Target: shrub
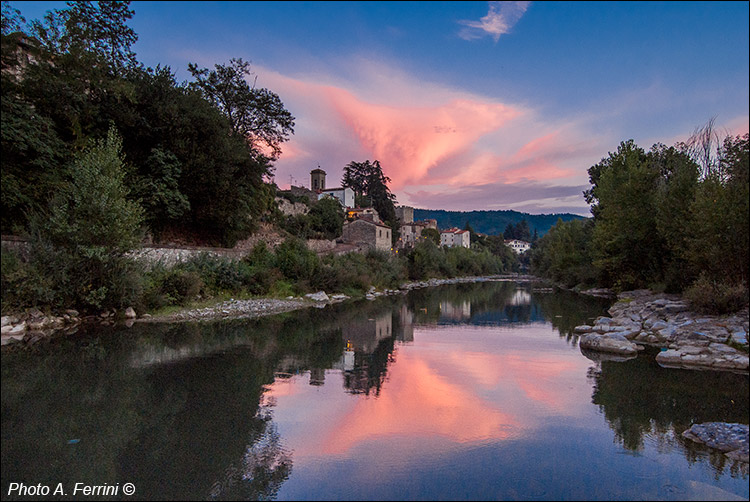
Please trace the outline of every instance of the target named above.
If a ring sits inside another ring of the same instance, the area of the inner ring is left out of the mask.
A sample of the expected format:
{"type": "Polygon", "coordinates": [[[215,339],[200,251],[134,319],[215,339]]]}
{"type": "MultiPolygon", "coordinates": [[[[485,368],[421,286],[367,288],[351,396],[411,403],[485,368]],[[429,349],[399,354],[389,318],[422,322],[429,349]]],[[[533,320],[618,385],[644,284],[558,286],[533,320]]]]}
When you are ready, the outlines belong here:
{"type": "Polygon", "coordinates": [[[748,290],[747,285],[743,283],[737,284],[730,284],[713,280],[704,272],[700,276],[684,293],[684,297],[689,301],[694,309],[702,313],[717,314],[721,314],[735,312],[748,304],[748,290]]]}
{"type": "Polygon", "coordinates": [[[276,248],[275,257],[275,265],[287,279],[294,281],[309,281],[312,279],[320,265],[320,261],[315,253],[309,250],[303,240],[296,238],[288,238],[276,248]]]}
{"type": "Polygon", "coordinates": [[[203,282],[198,274],[194,271],[190,271],[173,268],[165,276],[161,285],[161,291],[167,298],[170,304],[184,305],[184,304],[198,296],[203,286],[203,282]]]}

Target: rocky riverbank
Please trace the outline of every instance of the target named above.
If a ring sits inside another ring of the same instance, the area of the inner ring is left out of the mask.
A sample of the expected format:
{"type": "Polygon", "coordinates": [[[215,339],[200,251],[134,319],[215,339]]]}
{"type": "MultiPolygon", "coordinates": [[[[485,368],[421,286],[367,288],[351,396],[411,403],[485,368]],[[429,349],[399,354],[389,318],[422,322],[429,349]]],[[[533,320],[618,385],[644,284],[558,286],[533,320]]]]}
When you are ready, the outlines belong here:
{"type": "Polygon", "coordinates": [[[690,306],[677,295],[655,294],[645,289],[620,293],[617,301],[609,310],[611,317],[598,317],[593,325],[583,325],[576,327],[574,331],[581,336],[578,344],[582,350],[605,352],[632,358],[647,345],[662,348],[656,359],[661,366],[695,369],[725,370],[743,372],[748,372],[748,308],[734,314],[721,316],[703,315],[690,311],[690,306]]]}
{"type": "MultiPolygon", "coordinates": [[[[32,345],[55,334],[66,335],[75,333],[81,323],[96,323],[113,324],[119,320],[129,325],[135,322],[167,322],[204,321],[228,318],[253,318],[313,307],[322,308],[329,304],[338,303],[351,298],[342,294],[327,294],[324,290],[301,297],[289,297],[285,299],[261,298],[242,300],[231,299],[212,306],[198,309],[186,309],[173,314],[154,316],[146,313],[139,315],[130,307],[122,312],[107,311],[95,316],[81,317],[77,311],[69,310],[62,316],[47,316],[35,309],[23,314],[2,317],[2,345],[32,345]]],[[[363,297],[368,300],[374,300],[379,297],[406,293],[413,289],[453,284],[505,280],[522,281],[538,280],[531,276],[510,274],[504,275],[459,277],[447,279],[433,279],[404,283],[397,289],[388,289],[378,290],[373,286],[363,297]]]]}

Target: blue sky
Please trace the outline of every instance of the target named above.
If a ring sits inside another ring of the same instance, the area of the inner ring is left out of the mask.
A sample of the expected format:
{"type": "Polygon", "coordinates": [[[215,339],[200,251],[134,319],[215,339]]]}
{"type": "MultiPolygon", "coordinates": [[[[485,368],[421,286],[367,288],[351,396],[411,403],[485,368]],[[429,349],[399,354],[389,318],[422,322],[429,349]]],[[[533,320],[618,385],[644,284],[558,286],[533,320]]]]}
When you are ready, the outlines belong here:
{"type": "MultiPolygon", "coordinates": [[[[671,145],[714,117],[721,131],[740,135],[748,131],[749,59],[748,2],[144,2],[131,2],[135,15],[130,24],[140,37],[134,49],[145,65],[169,65],[180,80],[187,80],[188,61],[207,67],[238,57],[251,61],[260,85],[276,92],[296,119],[295,134],[276,165],[277,185],[309,184],[309,171],[319,165],[328,173],[327,186],[338,185],[344,165],[352,160],[379,159],[400,203],[431,209],[513,209],[534,213],[569,212],[589,214],[580,192],[588,186],[587,169],[630,137],[647,150],[656,141],[671,145]]],[[[63,2],[11,2],[29,20],[41,17],[47,9],[65,7],[63,2]]]]}

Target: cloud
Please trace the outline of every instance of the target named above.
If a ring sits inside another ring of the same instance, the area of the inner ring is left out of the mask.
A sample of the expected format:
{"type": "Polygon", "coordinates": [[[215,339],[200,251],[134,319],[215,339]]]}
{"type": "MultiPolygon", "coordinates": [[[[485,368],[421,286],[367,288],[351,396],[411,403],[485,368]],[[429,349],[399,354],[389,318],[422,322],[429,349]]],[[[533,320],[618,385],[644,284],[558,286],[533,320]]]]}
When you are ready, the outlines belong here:
{"type": "Polygon", "coordinates": [[[582,196],[582,192],[590,187],[586,185],[569,186],[565,185],[556,185],[543,182],[523,180],[515,183],[496,182],[478,185],[454,187],[432,187],[428,190],[405,191],[411,205],[422,208],[439,208],[449,210],[466,210],[466,201],[471,201],[472,208],[491,210],[510,209],[523,210],[536,213],[548,213],[557,212],[557,208],[562,205],[575,210],[569,211],[583,215],[588,214],[588,207],[582,196]]]}
{"type": "Polygon", "coordinates": [[[291,184],[309,186],[309,171],[320,165],[328,174],[327,185],[338,185],[345,165],[352,161],[379,160],[399,203],[419,207],[459,210],[535,208],[531,212],[556,213],[556,206],[576,209],[570,212],[587,215],[589,210],[581,195],[588,179],[587,171],[614,142],[604,131],[591,131],[589,118],[557,120],[543,114],[528,103],[518,104],[429,82],[387,65],[365,59],[350,62],[348,77],[337,77],[321,68],[317,74],[287,75],[265,68],[256,68],[266,86],[274,90],[296,118],[295,135],[282,146],[283,152],[276,166],[276,182],[282,189],[291,184]]]}
{"type": "Polygon", "coordinates": [[[490,1],[488,14],[477,21],[462,20],[458,22],[466,26],[459,31],[459,37],[468,40],[473,40],[488,35],[492,37],[496,43],[500,36],[509,32],[512,27],[516,24],[526,11],[531,2],[527,1],[490,1]]]}

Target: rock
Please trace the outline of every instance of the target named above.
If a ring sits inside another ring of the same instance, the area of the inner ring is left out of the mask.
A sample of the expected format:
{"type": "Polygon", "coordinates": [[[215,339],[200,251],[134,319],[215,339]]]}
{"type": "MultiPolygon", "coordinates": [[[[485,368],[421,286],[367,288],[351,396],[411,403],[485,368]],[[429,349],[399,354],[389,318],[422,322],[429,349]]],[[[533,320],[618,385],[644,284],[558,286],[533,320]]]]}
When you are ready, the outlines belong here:
{"type": "Polygon", "coordinates": [[[678,350],[670,349],[665,351],[661,351],[656,357],[657,363],[667,365],[671,365],[680,364],[682,353],[678,350]]]}
{"type": "Polygon", "coordinates": [[[578,344],[580,348],[597,351],[608,352],[624,355],[635,355],[638,351],[636,345],[628,340],[624,336],[617,334],[598,335],[593,332],[582,337],[578,344]]]}
{"type": "Polygon", "coordinates": [[[3,332],[3,334],[12,335],[16,335],[25,332],[27,328],[27,326],[25,322],[21,322],[21,323],[14,325],[11,329],[6,332],[3,332]]]}
{"type": "Polygon", "coordinates": [[[735,423],[713,422],[694,424],[687,430],[682,433],[683,437],[723,452],[731,458],[745,462],[749,461],[748,455],[749,435],[748,425],[735,423]]]}
{"type": "Polygon", "coordinates": [[[587,333],[592,331],[593,330],[592,326],[586,325],[579,325],[581,326],[576,326],[574,329],[574,333],[587,333]]]}
{"type": "Polygon", "coordinates": [[[80,315],[78,311],[73,309],[69,309],[65,311],[65,313],[72,317],[77,317],[80,315]]]}
{"type": "Polygon", "coordinates": [[[132,307],[128,307],[124,312],[124,317],[127,319],[135,319],[137,316],[135,311],[132,307]]]}
{"type": "Polygon", "coordinates": [[[18,319],[14,319],[10,316],[2,316],[0,319],[0,327],[3,327],[13,324],[18,321],[16,320],[18,319]]]}
{"type": "Polygon", "coordinates": [[[317,302],[326,302],[330,300],[327,294],[323,291],[319,291],[319,292],[307,294],[304,296],[306,297],[317,302]]]}
{"type": "Polygon", "coordinates": [[[605,352],[601,352],[580,348],[581,353],[587,358],[592,361],[597,362],[608,361],[623,362],[638,357],[635,355],[627,355],[612,353],[605,352]]]}

